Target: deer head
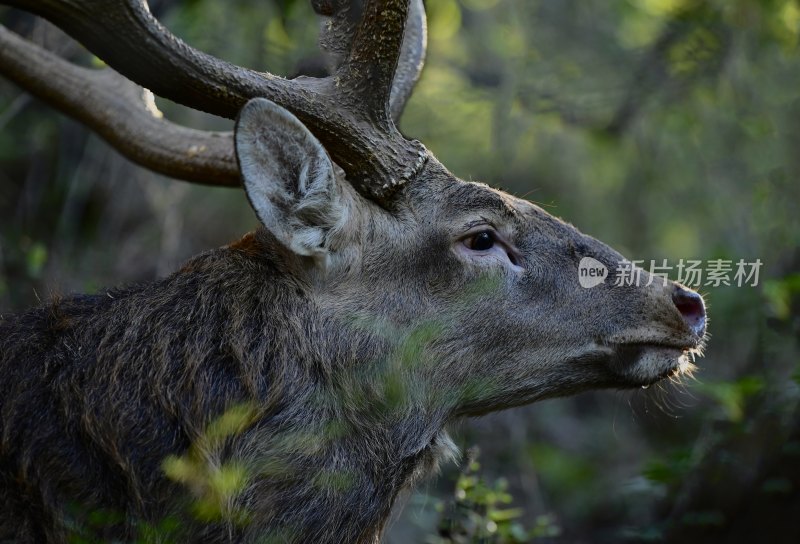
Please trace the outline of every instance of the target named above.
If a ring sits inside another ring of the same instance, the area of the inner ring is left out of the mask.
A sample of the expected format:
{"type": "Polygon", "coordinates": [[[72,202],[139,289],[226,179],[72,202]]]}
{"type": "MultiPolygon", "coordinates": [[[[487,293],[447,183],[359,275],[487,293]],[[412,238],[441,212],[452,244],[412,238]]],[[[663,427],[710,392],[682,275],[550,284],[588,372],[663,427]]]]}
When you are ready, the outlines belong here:
{"type": "Polygon", "coordinates": [[[457,179],[430,155],[413,181],[394,193],[389,211],[361,197],[339,173],[316,138],[291,113],[264,99],[253,99],[243,108],[236,127],[236,149],[248,198],[262,222],[306,272],[321,305],[334,316],[355,316],[410,327],[422,321],[438,325],[438,334],[430,343],[432,365],[423,365],[414,376],[419,388],[428,383],[447,399],[428,391],[438,403],[458,413],[472,414],[531,402],[542,397],[576,392],[587,388],[643,386],[691,368],[689,355],[698,349],[705,330],[705,314],[700,296],[676,284],[642,274],[638,285],[614,285],[611,279],[588,289],[579,282],[579,263],[586,257],[614,272],[625,262],[620,254],[532,204],[486,186],[457,179]]]}

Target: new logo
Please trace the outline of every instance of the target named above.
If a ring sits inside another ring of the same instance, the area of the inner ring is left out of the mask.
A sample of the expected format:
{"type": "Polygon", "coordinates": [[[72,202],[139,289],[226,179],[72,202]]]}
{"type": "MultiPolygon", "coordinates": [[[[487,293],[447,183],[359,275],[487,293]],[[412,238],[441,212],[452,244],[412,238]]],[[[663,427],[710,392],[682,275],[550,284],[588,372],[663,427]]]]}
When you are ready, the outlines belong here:
{"type": "Polygon", "coordinates": [[[608,269],[604,264],[593,258],[589,257],[585,257],[581,259],[578,268],[578,277],[580,285],[585,288],[591,288],[604,282],[605,279],[608,275],[608,269]]]}

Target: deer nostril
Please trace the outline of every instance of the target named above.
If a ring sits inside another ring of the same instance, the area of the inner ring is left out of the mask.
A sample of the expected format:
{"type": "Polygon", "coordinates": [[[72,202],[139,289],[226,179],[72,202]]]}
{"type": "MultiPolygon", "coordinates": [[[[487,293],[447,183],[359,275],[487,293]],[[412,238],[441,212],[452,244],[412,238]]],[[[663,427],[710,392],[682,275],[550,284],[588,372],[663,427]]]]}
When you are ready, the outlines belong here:
{"type": "Polygon", "coordinates": [[[698,336],[704,336],[706,325],[706,317],[705,306],[702,297],[698,294],[680,287],[677,287],[672,296],[673,303],[682,315],[684,320],[693,332],[698,336]]]}

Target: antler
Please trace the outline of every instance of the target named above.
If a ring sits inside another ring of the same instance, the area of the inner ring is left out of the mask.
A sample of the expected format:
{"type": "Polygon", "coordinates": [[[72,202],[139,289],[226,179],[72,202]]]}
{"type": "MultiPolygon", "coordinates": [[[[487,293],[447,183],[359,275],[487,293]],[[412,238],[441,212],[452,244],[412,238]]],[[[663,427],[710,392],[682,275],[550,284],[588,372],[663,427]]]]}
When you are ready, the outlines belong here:
{"type": "MultiPolygon", "coordinates": [[[[44,17],[60,27],[120,73],[158,95],[198,110],[233,118],[248,99],[259,96],[269,98],[294,113],[320,140],[333,158],[345,171],[349,180],[365,195],[384,203],[396,188],[413,177],[427,158],[427,151],[419,142],[407,140],[399,133],[390,114],[389,105],[409,9],[409,0],[371,0],[365,5],[362,18],[352,34],[352,46],[332,76],[320,79],[303,77],[290,80],[236,66],[196,50],[175,37],[152,16],[145,0],[9,0],[4,3],[25,9],[44,17]]],[[[20,72],[20,65],[13,66],[6,57],[13,56],[20,47],[19,40],[9,40],[6,32],[1,70],[13,74],[20,72]]],[[[18,76],[14,79],[46,100],[56,102],[41,87],[44,82],[39,78],[18,76]]],[[[408,56],[418,64],[402,80],[408,94],[422,64],[422,52],[408,56]]],[[[85,113],[81,119],[100,131],[102,119],[92,122],[92,114],[85,113]]],[[[64,94],[64,86],[70,79],[65,76],[60,82],[57,92],[64,94]]],[[[336,11],[342,10],[343,0],[332,0],[336,11]]],[[[83,110],[90,109],[92,103],[83,99],[83,110]]],[[[175,127],[162,121],[159,130],[175,127]]],[[[67,72],[59,63],[58,72],[67,72]]],[[[420,34],[424,45],[424,25],[420,34]]]]}
{"type": "Polygon", "coordinates": [[[97,132],[129,159],[150,169],[168,176],[204,184],[240,186],[239,175],[233,151],[232,132],[209,132],[185,128],[166,121],[156,107],[151,93],[135,85],[110,69],[94,70],[76,66],[20,37],[0,26],[0,72],[44,101],[71,115],[97,132]]]}
{"type": "MultiPolygon", "coordinates": [[[[403,42],[391,92],[389,106],[392,119],[397,122],[420,75],[424,62],[427,45],[427,33],[426,16],[422,0],[411,0],[403,38],[403,42]]],[[[363,7],[361,0],[312,0],[312,6],[319,15],[329,17],[322,25],[319,42],[322,50],[328,54],[329,68],[332,73],[339,70],[347,54],[351,49],[356,27],[362,17],[363,7]]]]}

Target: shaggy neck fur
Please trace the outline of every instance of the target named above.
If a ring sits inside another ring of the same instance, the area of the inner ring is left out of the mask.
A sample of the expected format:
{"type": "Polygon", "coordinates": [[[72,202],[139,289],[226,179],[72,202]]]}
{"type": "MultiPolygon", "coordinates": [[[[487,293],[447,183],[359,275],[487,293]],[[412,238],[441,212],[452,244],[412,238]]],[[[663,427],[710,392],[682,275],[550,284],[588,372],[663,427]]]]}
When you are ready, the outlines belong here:
{"type": "Polygon", "coordinates": [[[358,333],[317,305],[294,260],[263,229],[226,248],[200,255],[173,275],[153,284],[63,299],[21,315],[0,318],[0,500],[0,542],[65,542],[69,525],[83,527],[90,512],[102,510],[124,515],[106,526],[85,528],[101,538],[131,538],[139,521],[156,524],[170,515],[181,520],[182,540],[209,542],[249,541],[270,536],[286,542],[377,542],[397,494],[455,450],[443,430],[445,414],[393,404],[389,384],[367,379],[362,369],[386,357],[387,343],[365,331],[358,333]],[[165,476],[164,461],[168,458],[208,474],[231,469],[242,475],[239,486],[226,495],[210,493],[208,480],[165,476]],[[211,496],[211,523],[195,524],[190,511],[198,499],[207,502],[211,496]],[[246,418],[229,428],[219,423],[232,410],[246,418]]]}

